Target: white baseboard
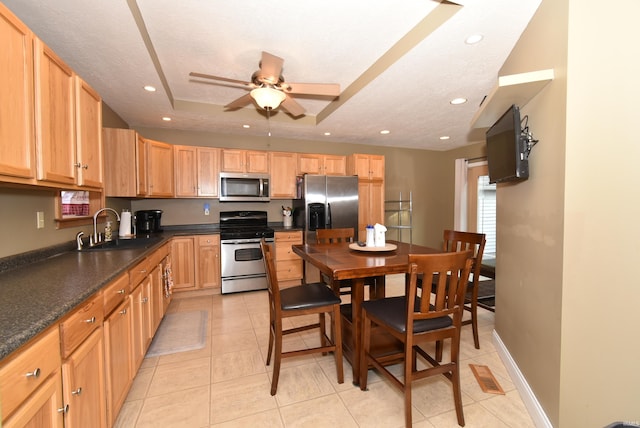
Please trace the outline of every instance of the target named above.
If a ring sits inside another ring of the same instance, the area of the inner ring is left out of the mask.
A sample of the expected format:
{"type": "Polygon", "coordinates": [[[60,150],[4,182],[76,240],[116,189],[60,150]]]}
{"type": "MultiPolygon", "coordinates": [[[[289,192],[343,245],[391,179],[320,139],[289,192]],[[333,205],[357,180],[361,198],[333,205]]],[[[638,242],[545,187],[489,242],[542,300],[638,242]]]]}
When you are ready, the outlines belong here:
{"type": "Polygon", "coordinates": [[[528,384],[497,332],[493,330],[493,339],[494,345],[502,361],[510,375],[536,427],[541,428],[553,428],[553,427],[540,404],[528,384]]]}

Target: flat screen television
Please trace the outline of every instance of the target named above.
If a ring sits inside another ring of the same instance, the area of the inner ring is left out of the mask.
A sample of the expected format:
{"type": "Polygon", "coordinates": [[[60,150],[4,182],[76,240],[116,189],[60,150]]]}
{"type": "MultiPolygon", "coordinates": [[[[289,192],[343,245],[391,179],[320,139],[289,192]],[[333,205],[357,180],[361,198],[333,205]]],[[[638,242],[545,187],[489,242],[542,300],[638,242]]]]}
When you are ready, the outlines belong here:
{"type": "Polygon", "coordinates": [[[489,182],[494,183],[526,180],[529,176],[529,172],[527,142],[523,135],[521,125],[520,114],[518,106],[512,105],[491,127],[486,133],[487,159],[489,174],[489,182]]]}

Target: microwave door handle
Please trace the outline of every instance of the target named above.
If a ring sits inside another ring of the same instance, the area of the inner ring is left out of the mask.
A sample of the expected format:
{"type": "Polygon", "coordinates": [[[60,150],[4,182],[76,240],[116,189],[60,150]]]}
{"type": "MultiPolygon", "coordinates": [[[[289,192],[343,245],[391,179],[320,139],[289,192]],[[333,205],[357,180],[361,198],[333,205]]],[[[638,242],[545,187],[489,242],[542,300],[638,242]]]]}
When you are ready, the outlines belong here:
{"type": "Polygon", "coordinates": [[[262,179],[259,179],[259,195],[257,196],[263,196],[264,194],[264,183],[262,179]]]}
{"type": "Polygon", "coordinates": [[[326,227],[330,229],[332,228],[332,220],[331,211],[331,207],[330,203],[327,203],[327,214],[326,223],[326,227]]]}

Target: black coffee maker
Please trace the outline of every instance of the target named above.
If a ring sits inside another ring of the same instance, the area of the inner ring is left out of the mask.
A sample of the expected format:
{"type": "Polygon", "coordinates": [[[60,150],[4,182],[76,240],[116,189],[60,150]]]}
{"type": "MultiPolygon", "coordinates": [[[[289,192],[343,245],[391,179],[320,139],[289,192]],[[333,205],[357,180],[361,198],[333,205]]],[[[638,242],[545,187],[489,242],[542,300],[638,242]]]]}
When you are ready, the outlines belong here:
{"type": "Polygon", "coordinates": [[[136,231],[138,234],[143,233],[149,233],[162,232],[161,223],[162,210],[141,210],[135,212],[136,220],[135,222],[136,226],[136,231]]]}

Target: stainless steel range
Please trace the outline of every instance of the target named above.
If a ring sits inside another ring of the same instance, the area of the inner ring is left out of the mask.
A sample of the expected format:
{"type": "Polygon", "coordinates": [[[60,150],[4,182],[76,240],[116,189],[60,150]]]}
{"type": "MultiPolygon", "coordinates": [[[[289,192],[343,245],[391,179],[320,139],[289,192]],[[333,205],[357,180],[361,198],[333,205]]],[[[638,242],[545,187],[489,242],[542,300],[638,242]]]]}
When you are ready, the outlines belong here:
{"type": "Polygon", "coordinates": [[[260,242],[262,238],[271,243],[274,241],[274,230],[268,227],[266,211],[227,211],[220,214],[221,262],[222,294],[244,291],[267,289],[267,283],[264,264],[260,247],[260,242]]]}

